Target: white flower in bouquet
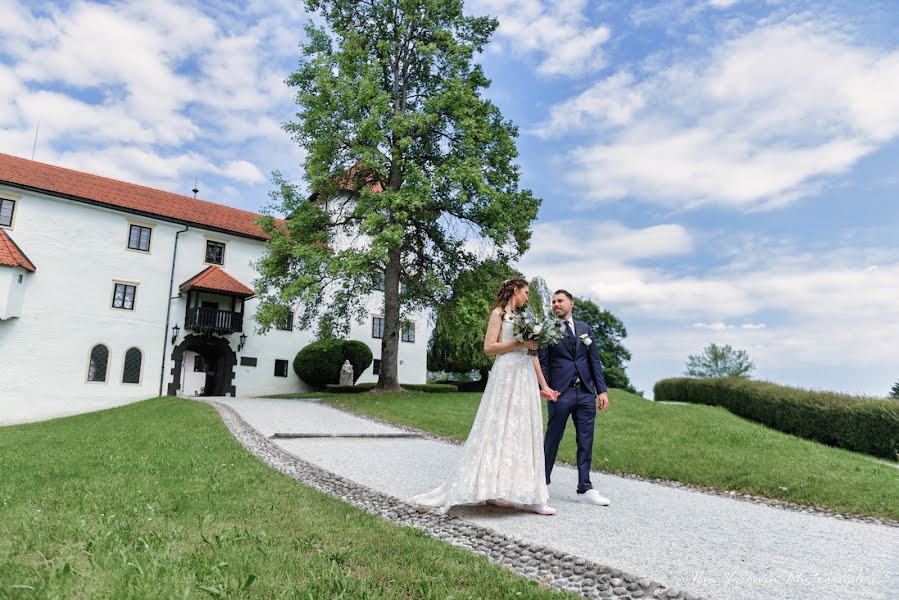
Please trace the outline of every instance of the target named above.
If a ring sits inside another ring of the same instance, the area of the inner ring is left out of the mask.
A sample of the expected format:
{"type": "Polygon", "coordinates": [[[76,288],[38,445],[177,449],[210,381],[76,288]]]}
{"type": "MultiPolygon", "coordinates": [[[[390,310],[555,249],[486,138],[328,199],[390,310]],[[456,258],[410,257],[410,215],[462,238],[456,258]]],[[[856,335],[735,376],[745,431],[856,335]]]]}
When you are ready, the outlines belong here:
{"type": "MultiPolygon", "coordinates": [[[[544,347],[556,344],[562,339],[563,335],[561,322],[553,316],[543,316],[538,320],[529,310],[525,312],[518,314],[514,322],[514,337],[520,341],[536,341],[538,345],[544,347]]],[[[527,352],[533,355],[534,351],[527,352]]]]}

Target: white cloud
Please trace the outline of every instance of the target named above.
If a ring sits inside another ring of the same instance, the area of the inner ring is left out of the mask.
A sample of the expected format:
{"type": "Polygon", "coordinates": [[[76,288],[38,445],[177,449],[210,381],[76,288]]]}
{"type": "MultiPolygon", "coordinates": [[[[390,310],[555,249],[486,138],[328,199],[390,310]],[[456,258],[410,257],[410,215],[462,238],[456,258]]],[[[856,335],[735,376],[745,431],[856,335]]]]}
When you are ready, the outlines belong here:
{"type": "Polygon", "coordinates": [[[292,113],[292,96],[283,79],[297,59],[303,13],[293,6],[272,13],[271,2],[255,2],[238,14],[165,0],[151,3],[131,0],[110,5],[90,1],[46,6],[39,11],[20,2],[5,2],[0,10],[0,34],[4,35],[5,63],[0,62],[0,84],[6,93],[0,99],[0,151],[30,157],[35,127],[41,122],[36,159],[169,189],[182,190],[184,182],[206,172],[242,184],[253,184],[266,180],[256,165],[261,160],[268,162],[267,169],[288,167],[298,154],[279,122],[292,113]],[[264,138],[266,145],[254,144],[264,138]]]}
{"type": "Polygon", "coordinates": [[[766,324],[746,323],[739,325],[728,324],[722,321],[718,321],[711,323],[697,322],[692,325],[694,328],[715,331],[724,331],[737,328],[748,330],[757,330],[766,328],[766,324]]]}
{"type": "Polygon", "coordinates": [[[585,91],[576,96],[551,107],[548,122],[537,128],[534,132],[545,138],[557,136],[562,132],[577,130],[624,126],[632,123],[635,114],[645,107],[646,101],[644,93],[634,85],[634,76],[627,72],[620,72],[600,80],[585,91]]]}
{"type": "Polygon", "coordinates": [[[678,225],[661,225],[638,229],[629,228],[618,223],[585,223],[581,221],[561,221],[549,223],[536,223],[532,230],[531,255],[550,262],[574,259],[610,262],[633,261],[657,257],[687,254],[693,250],[693,240],[685,228],[678,225]]]}
{"type": "Polygon", "coordinates": [[[722,331],[733,328],[733,326],[720,321],[712,323],[706,323],[700,322],[692,324],[694,328],[711,330],[716,331],[722,331]]]}
{"type": "Polygon", "coordinates": [[[575,76],[601,69],[606,63],[602,47],[610,38],[610,29],[606,26],[592,24],[586,12],[588,7],[586,0],[569,0],[562,2],[544,2],[540,0],[476,0],[467,6],[471,13],[495,16],[500,20],[497,35],[501,45],[491,47],[492,51],[504,50],[509,52],[534,54],[540,57],[537,69],[538,74],[549,76],[575,76]]]}
{"type": "MultiPolygon", "coordinates": [[[[899,254],[897,248],[837,245],[813,252],[797,251],[796,240],[754,246],[755,260],[743,262],[737,254],[718,250],[723,241],[710,238],[668,246],[668,257],[679,264],[663,270],[657,266],[637,266],[643,253],[622,251],[594,255],[595,233],[584,225],[557,229],[564,232],[563,246],[574,251],[560,251],[542,237],[523,258],[519,266],[529,275],[542,275],[552,288],[566,288],[578,295],[593,298],[623,318],[631,334],[626,342],[636,361],[684,362],[687,354],[697,352],[710,342],[725,343],[747,350],[759,366],[768,369],[808,367],[866,369],[893,365],[899,330],[899,254]],[[691,264],[690,247],[723,259],[723,265],[700,273],[681,274],[679,265],[691,264]]],[[[654,228],[635,230],[621,228],[617,237],[607,229],[606,246],[620,249],[654,228]]],[[[554,231],[554,225],[542,223],[537,231],[554,231]]]]}
{"type": "Polygon", "coordinates": [[[222,171],[227,177],[240,181],[251,183],[255,183],[263,181],[266,179],[257,167],[253,163],[243,160],[236,160],[228,163],[222,171]]]}
{"type": "Polygon", "coordinates": [[[550,108],[549,119],[535,130],[543,136],[558,136],[593,129],[601,140],[580,144],[566,158],[575,168],[572,183],[583,187],[589,201],[634,197],[672,207],[692,207],[703,204],[716,204],[747,209],[781,206],[818,189],[823,179],[844,172],[899,134],[899,51],[857,45],[841,34],[809,21],[764,25],[751,32],[714,48],[705,60],[690,59],[651,70],[640,80],[626,70],[598,81],[585,91],[550,108]]]}
{"type": "MultiPolygon", "coordinates": [[[[56,92],[40,91],[32,93],[22,93],[15,98],[20,113],[24,117],[25,122],[34,123],[40,122],[43,139],[53,139],[70,138],[77,135],[88,136],[95,141],[107,140],[125,143],[152,143],[160,139],[159,133],[152,130],[149,122],[131,116],[121,106],[111,105],[93,105],[56,92]]],[[[184,141],[183,138],[170,138],[172,142],[184,141]]]]}

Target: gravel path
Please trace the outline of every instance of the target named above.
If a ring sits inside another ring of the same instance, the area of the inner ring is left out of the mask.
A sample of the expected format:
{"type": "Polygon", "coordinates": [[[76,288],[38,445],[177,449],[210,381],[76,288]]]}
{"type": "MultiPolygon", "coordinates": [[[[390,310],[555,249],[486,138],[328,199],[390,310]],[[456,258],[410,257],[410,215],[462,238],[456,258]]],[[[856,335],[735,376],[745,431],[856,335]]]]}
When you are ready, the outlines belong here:
{"type": "MultiPolygon", "coordinates": [[[[555,517],[543,517],[485,507],[456,508],[450,513],[482,528],[662,582],[677,597],[681,590],[715,599],[735,598],[756,599],[786,598],[797,599],[854,598],[869,600],[895,598],[899,593],[899,528],[856,522],[791,511],[605,474],[594,474],[593,482],[602,494],[612,499],[611,507],[584,506],[574,502],[575,470],[557,466],[550,491],[552,504],[560,511],[555,517]]],[[[402,499],[438,486],[446,470],[458,457],[458,446],[428,439],[340,438],[271,439],[280,448],[314,465],[384,494],[402,499]]],[[[232,407],[250,425],[268,437],[275,433],[332,434],[380,434],[402,431],[313,402],[294,400],[224,398],[215,400],[232,407]]],[[[639,588],[630,597],[642,597],[639,588]]]]}

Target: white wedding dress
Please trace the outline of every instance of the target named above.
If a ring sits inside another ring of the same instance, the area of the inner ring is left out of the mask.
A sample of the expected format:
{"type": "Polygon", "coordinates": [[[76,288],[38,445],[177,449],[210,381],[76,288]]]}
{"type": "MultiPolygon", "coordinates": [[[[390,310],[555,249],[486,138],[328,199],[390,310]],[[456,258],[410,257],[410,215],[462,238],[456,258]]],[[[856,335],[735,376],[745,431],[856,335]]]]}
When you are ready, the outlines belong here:
{"type": "MultiPolygon", "coordinates": [[[[430,492],[413,497],[412,501],[425,506],[436,507],[445,512],[455,505],[482,503],[488,499],[523,504],[542,504],[548,501],[548,492],[545,480],[542,404],[532,358],[523,347],[496,357],[472,427],[462,450],[462,455],[443,485],[430,492]]],[[[513,324],[504,318],[500,342],[513,341],[513,324]]]]}

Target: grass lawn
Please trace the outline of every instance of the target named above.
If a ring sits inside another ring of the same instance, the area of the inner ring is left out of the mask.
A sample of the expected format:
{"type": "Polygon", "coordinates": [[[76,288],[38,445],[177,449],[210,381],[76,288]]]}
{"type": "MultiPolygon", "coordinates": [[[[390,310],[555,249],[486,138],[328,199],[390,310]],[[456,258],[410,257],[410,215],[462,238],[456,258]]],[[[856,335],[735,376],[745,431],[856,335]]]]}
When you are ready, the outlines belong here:
{"type": "MultiPolygon", "coordinates": [[[[826,446],[779,432],[736,416],[719,407],[657,404],[620,390],[611,390],[610,407],[597,418],[593,460],[594,469],[679,481],[725,490],[733,490],[810,505],[828,507],[839,511],[899,520],[899,470],[879,463],[872,457],[826,446]]],[[[362,394],[325,397],[327,401],[343,408],[461,440],[466,438],[478,406],[480,394],[362,394]]],[[[558,454],[559,460],[575,463],[574,427],[569,425],[558,454]]]]}
{"type": "Polygon", "coordinates": [[[192,401],[164,397],[111,410],[35,424],[0,428],[0,598],[131,599],[183,598],[350,599],[391,598],[567,598],[409,528],[400,528],[295,482],[263,465],[234,440],[211,407],[192,401]]]}

